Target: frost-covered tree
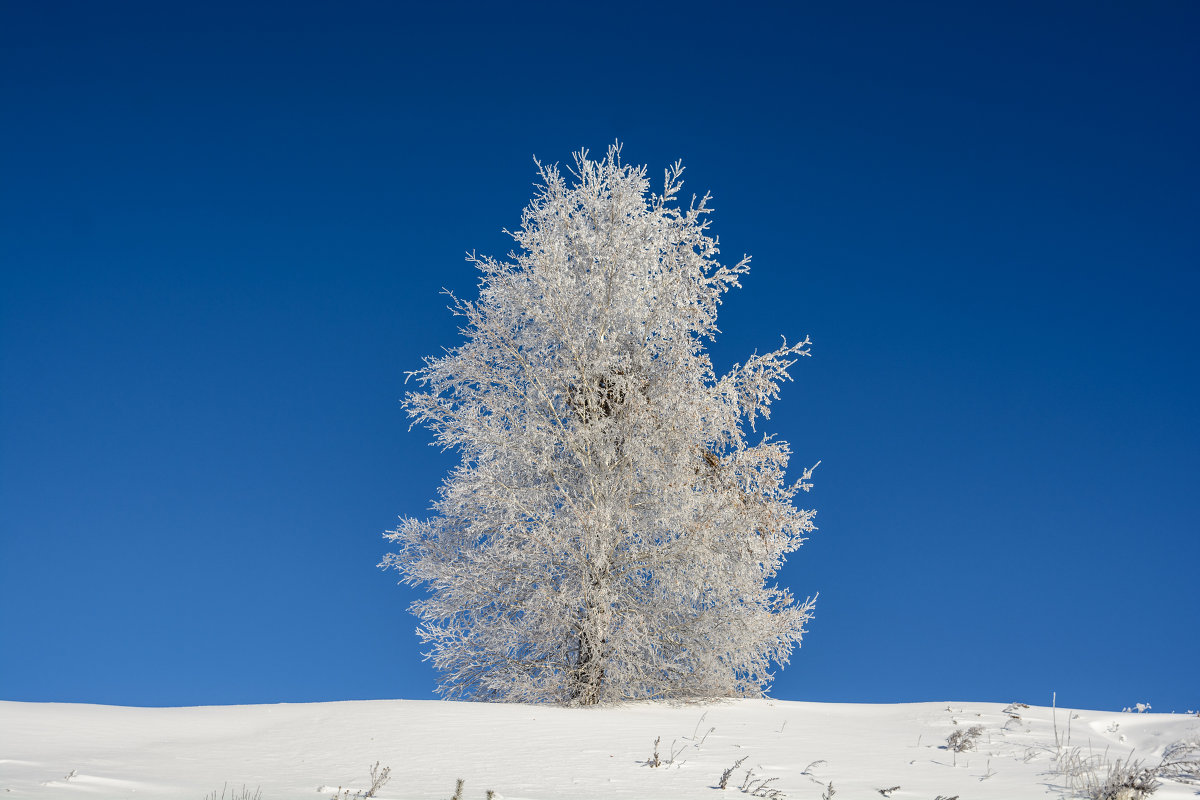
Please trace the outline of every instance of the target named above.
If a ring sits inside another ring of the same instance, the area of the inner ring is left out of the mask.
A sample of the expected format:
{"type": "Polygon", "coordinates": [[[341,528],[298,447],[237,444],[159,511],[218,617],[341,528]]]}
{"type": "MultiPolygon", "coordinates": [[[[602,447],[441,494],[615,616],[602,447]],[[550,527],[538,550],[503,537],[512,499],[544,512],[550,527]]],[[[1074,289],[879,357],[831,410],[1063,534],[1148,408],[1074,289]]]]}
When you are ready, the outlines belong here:
{"type": "Polygon", "coordinates": [[[462,458],[443,483],[429,520],[406,518],[387,536],[397,548],[380,565],[398,569],[405,583],[428,586],[429,594],[412,605],[444,696],[585,705],[626,699],[759,696],[802,637],[814,601],[795,602],[788,590],[770,584],[785,559],[814,528],[812,511],[794,507],[796,492],[810,489],[811,468],[792,484],[784,481],[790,450],[785,441],[750,433],[769,408],[796,357],[809,354],[807,339],[749,359],[718,378],[704,347],[714,337],[720,299],[748,271],[749,257],[729,267],[718,263],[718,240],[708,234],[708,196],[680,207],[681,163],[668,167],[662,194],[650,194],[645,168],[622,165],[616,144],[601,161],[578,152],[569,175],[539,163],[540,186],[512,236],[518,245],[507,261],[468,256],[482,273],[477,301],[452,299],[465,340],[413,373],[422,390],[406,395],[407,412],[462,458]]]}

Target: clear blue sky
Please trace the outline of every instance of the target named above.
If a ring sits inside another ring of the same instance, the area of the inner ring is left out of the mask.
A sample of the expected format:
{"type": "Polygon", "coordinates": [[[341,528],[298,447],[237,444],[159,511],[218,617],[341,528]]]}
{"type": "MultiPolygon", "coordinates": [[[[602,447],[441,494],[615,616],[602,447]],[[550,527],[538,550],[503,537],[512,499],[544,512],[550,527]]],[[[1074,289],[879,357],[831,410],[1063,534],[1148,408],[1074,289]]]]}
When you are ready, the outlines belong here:
{"type": "Polygon", "coordinates": [[[806,643],[774,685],[777,698],[873,702],[972,699],[1116,708],[1147,700],[1158,710],[1200,708],[1198,325],[1200,185],[1200,7],[1189,3],[876,3],[621,5],[406,6],[400,3],[5,3],[0,12],[0,699],[160,705],[432,697],[433,680],[405,608],[415,595],[376,568],[397,515],[422,515],[450,463],[401,412],[404,372],[458,336],[439,288],[470,296],[476,279],[462,252],[504,253],[534,183],[533,155],[551,162],[622,139],[627,160],[660,168],[682,157],[692,190],[711,190],[726,255],[753,254],[753,273],[722,309],[717,367],[808,333],[815,356],[798,365],[770,424],[804,463],[822,461],[811,497],[821,527],[782,575],[798,595],[821,594],[806,643]]]}

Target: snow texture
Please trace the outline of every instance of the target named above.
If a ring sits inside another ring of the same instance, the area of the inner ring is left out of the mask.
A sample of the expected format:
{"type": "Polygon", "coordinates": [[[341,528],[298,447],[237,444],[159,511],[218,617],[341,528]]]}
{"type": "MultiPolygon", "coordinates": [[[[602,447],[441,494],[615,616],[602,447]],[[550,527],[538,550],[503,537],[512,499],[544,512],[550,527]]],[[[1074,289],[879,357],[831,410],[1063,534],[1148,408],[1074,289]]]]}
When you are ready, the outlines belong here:
{"type": "MultiPolygon", "coordinates": [[[[693,704],[633,703],[609,707],[569,708],[541,705],[424,701],[383,701],[179,708],[137,708],[65,704],[0,702],[0,796],[7,798],[158,798],[162,800],[200,800],[216,789],[261,789],[263,800],[330,798],[339,787],[360,790],[369,786],[369,768],[378,761],[391,768],[391,781],[377,793],[381,800],[446,800],[459,777],[465,780],[464,800],[482,800],[489,789],[505,800],[645,800],[714,800],[738,798],[748,770],[794,800],[816,800],[831,781],[838,800],[866,800],[895,785],[891,798],[991,800],[1066,796],[1063,779],[1054,769],[1055,731],[1065,748],[1068,721],[1072,746],[1115,760],[1131,754],[1154,764],[1172,743],[1200,733],[1200,717],[1020,707],[1016,720],[997,703],[930,703],[891,705],[822,704],[758,699],[693,704]],[[984,728],[975,750],[956,754],[944,748],[952,731],[976,725],[984,728]],[[714,788],[725,770],[745,756],[725,791],[714,788]],[[661,736],[662,767],[647,767],[654,741],[661,736]]],[[[1196,787],[1165,779],[1154,800],[1193,798],[1196,787]]]]}

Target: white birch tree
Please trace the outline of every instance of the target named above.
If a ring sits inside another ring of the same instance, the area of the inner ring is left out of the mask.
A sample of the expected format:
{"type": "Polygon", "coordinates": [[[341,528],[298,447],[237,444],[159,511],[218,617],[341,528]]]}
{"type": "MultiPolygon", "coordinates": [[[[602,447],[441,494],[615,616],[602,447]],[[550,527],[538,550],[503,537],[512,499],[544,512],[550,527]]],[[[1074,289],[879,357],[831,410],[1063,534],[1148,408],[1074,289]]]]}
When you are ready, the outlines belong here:
{"type": "Polygon", "coordinates": [[[429,519],[404,518],[387,536],[395,548],[380,565],[398,570],[404,583],[427,586],[429,594],[411,605],[429,658],[443,676],[437,691],[447,697],[589,705],[626,699],[759,696],[799,642],[814,605],[771,583],[784,560],[813,529],[814,512],[793,505],[798,491],[810,489],[811,468],[790,484],[784,479],[791,449],[784,441],[754,434],[797,356],[809,356],[809,339],[748,359],[718,378],[704,347],[714,336],[720,299],[749,269],[748,256],[730,267],[718,262],[718,240],[709,234],[709,195],[680,206],[681,163],[666,169],[663,193],[650,194],[645,167],[625,166],[617,144],[595,162],[582,150],[565,176],[557,166],[538,165],[541,184],[512,236],[518,245],[507,261],[469,255],[481,274],[478,300],[452,299],[465,341],[411,373],[421,387],[405,398],[406,411],[462,459],[444,481],[429,519]]]}

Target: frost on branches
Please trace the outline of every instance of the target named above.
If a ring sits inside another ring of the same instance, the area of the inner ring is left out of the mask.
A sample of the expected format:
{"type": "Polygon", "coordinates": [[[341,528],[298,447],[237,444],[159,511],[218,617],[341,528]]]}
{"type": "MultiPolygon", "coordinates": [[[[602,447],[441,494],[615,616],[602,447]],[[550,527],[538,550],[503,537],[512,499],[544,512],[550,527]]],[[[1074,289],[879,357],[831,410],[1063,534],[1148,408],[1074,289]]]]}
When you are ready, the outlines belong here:
{"type": "Polygon", "coordinates": [[[397,549],[380,564],[400,571],[405,583],[428,586],[429,595],[412,606],[431,660],[443,676],[437,691],[448,697],[587,705],[628,699],[759,696],[799,642],[814,605],[770,583],[788,554],[804,542],[815,512],[794,507],[796,492],[810,489],[811,468],[795,484],[784,481],[791,448],[783,441],[753,433],[756,417],[764,417],[796,357],[809,355],[808,340],[751,358],[718,379],[704,347],[714,337],[720,299],[749,269],[748,257],[730,267],[718,263],[718,240],[708,234],[708,196],[680,207],[681,163],[667,169],[663,194],[650,194],[645,168],[622,165],[616,144],[601,161],[579,152],[569,176],[539,163],[541,184],[513,236],[518,246],[508,262],[469,256],[482,274],[477,301],[453,300],[466,341],[412,373],[423,389],[406,395],[405,409],[462,459],[445,480],[429,520],[406,518],[387,536],[397,549]]]}

